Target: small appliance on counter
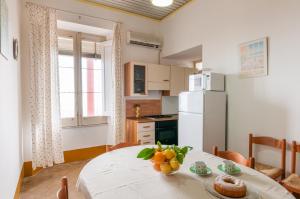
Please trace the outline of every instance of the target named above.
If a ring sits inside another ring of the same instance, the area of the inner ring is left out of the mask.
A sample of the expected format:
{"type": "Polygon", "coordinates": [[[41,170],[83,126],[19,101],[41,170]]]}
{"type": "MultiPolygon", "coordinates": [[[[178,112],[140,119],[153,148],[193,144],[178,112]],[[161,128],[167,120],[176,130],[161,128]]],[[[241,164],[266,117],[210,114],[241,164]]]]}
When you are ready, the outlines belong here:
{"type": "Polygon", "coordinates": [[[189,77],[189,91],[199,91],[203,90],[218,91],[223,91],[225,90],[224,86],[225,76],[222,74],[210,72],[202,72],[204,73],[191,75],[189,77]]]}

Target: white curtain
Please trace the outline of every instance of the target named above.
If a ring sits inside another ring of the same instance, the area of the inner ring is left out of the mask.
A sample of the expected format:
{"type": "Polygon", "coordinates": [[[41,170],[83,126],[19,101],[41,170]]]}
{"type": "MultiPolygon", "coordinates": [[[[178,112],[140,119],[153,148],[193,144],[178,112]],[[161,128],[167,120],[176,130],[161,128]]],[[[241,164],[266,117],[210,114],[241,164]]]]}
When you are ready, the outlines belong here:
{"type": "Polygon", "coordinates": [[[32,158],[33,168],[53,166],[53,163],[60,163],[64,162],[62,142],[62,134],[60,121],[59,98],[58,63],[57,30],[56,11],[53,9],[41,6],[31,3],[27,3],[26,5],[28,13],[29,21],[30,67],[30,84],[31,88],[30,95],[31,126],[32,132],[32,158]]]}
{"type": "Polygon", "coordinates": [[[115,145],[121,142],[124,142],[125,136],[125,114],[124,91],[123,87],[124,81],[123,76],[124,78],[124,71],[122,63],[121,38],[121,24],[117,23],[114,26],[113,34],[112,51],[112,71],[113,89],[112,102],[113,100],[112,115],[112,129],[114,141],[115,145]]]}

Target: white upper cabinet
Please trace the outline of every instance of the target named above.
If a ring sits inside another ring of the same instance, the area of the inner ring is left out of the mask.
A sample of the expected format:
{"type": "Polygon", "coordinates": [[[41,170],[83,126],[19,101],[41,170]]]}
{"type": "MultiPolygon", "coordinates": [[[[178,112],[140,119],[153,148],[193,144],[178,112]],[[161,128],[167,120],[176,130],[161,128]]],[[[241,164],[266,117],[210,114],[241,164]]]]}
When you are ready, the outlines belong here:
{"type": "Polygon", "coordinates": [[[142,96],[148,95],[148,90],[151,91],[164,91],[161,93],[165,96],[178,96],[180,92],[188,91],[188,83],[189,75],[194,73],[194,69],[192,68],[154,64],[146,63],[130,62],[125,65],[125,96],[142,96]]]}
{"type": "Polygon", "coordinates": [[[147,65],[148,83],[148,90],[170,90],[170,66],[161,65],[155,64],[149,64],[147,65]]]}

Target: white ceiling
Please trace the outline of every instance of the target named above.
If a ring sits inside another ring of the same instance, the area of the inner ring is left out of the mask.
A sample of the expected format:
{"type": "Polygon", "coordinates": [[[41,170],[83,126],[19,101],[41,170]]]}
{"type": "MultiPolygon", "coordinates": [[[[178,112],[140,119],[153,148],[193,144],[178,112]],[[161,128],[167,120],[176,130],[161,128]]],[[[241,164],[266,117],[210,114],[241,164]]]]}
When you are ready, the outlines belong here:
{"type": "Polygon", "coordinates": [[[137,14],[155,19],[160,20],[167,16],[191,0],[174,0],[174,2],[171,6],[165,7],[157,7],[153,5],[152,6],[151,0],[90,0],[88,1],[92,2],[118,9],[137,14]]]}

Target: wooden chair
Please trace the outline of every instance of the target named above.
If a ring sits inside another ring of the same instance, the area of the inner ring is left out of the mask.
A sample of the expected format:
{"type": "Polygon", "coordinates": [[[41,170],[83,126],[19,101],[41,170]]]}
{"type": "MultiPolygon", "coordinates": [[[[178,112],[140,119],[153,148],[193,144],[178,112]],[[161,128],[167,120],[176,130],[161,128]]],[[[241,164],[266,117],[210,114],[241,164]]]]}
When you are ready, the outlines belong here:
{"type": "Polygon", "coordinates": [[[255,164],[255,169],[268,176],[274,179],[276,179],[281,176],[281,180],[285,178],[286,163],[286,140],[284,139],[281,140],[270,137],[259,136],[255,137],[251,134],[249,134],[249,158],[253,157],[253,144],[263,145],[275,148],[281,150],[281,167],[279,168],[274,167],[269,165],[257,162],[255,164]]]}
{"type": "Polygon", "coordinates": [[[292,149],[291,165],[291,175],[282,181],[283,186],[287,188],[290,192],[300,194],[300,178],[296,173],[296,154],[297,152],[300,153],[300,145],[297,145],[296,141],[293,141],[292,145],[292,149]]]}
{"type": "Polygon", "coordinates": [[[128,147],[140,145],[140,141],[137,143],[121,143],[114,146],[106,146],[106,152],[112,151],[118,149],[126,147],[128,147]]]}
{"type": "Polygon", "coordinates": [[[61,186],[57,193],[57,198],[60,199],[68,199],[68,182],[67,177],[63,177],[61,180],[61,186]]]}
{"type": "Polygon", "coordinates": [[[253,169],[255,164],[255,159],[253,158],[246,159],[244,156],[237,152],[229,151],[218,151],[218,149],[215,145],[213,148],[213,154],[216,156],[220,157],[224,159],[230,160],[239,164],[249,167],[253,169]]]}

